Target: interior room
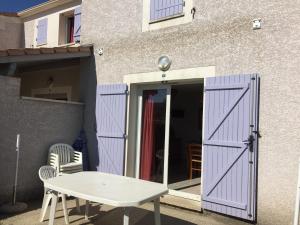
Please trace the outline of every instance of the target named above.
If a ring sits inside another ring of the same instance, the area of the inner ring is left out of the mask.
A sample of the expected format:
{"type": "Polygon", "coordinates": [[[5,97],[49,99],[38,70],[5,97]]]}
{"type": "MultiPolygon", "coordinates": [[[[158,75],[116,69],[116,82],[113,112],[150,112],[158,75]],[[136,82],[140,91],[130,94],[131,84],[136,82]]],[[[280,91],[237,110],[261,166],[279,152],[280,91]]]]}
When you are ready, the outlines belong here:
{"type": "Polygon", "coordinates": [[[201,168],[201,153],[202,131],[203,92],[203,84],[199,83],[197,84],[173,85],[171,91],[170,127],[169,140],[169,154],[168,177],[168,183],[169,189],[176,190],[198,195],[200,194],[201,168]]]}

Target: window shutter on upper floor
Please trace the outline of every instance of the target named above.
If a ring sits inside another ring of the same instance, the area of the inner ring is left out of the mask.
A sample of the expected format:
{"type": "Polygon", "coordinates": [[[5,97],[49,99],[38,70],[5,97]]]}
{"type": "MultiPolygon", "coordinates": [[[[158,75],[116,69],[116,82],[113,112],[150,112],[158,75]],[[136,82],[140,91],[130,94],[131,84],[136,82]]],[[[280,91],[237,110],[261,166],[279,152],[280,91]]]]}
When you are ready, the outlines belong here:
{"type": "Polygon", "coordinates": [[[179,15],[183,15],[184,0],[150,0],[150,22],[154,22],[158,20],[162,20],[167,18],[179,15]]]}
{"type": "Polygon", "coordinates": [[[47,32],[48,24],[48,20],[49,19],[46,18],[42,19],[38,21],[37,30],[37,39],[36,37],[37,45],[39,45],[46,44],[47,42],[47,32]]]}
{"type": "Polygon", "coordinates": [[[76,8],[75,7],[74,16],[74,41],[76,42],[80,42],[81,28],[81,6],[80,6],[76,8]]]}

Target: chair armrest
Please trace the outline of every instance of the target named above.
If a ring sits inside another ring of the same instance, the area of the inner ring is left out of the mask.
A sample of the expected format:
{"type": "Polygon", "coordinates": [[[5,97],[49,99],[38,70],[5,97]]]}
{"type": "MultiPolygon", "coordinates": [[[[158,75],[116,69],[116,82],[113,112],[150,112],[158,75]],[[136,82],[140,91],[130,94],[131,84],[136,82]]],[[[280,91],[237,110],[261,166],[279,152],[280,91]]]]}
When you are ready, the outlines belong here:
{"type": "Polygon", "coordinates": [[[82,152],[76,151],[74,151],[74,162],[81,163],[82,165],[83,161],[82,156],[82,152]]]}
{"type": "Polygon", "coordinates": [[[60,164],[59,155],[54,153],[50,153],[49,158],[49,165],[53,167],[55,169],[56,169],[58,175],[60,171],[60,164]]]}

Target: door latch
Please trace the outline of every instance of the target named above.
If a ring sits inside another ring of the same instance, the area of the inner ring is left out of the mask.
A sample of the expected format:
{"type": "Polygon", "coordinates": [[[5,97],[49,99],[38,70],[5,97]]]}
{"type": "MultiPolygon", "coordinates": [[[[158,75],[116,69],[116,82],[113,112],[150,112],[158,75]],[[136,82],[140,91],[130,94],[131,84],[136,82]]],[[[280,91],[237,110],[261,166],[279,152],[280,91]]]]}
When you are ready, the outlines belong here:
{"type": "Polygon", "coordinates": [[[248,139],[243,141],[243,143],[249,146],[250,153],[251,152],[253,152],[253,145],[254,139],[255,141],[254,135],[250,134],[252,135],[249,135],[248,139]]]}

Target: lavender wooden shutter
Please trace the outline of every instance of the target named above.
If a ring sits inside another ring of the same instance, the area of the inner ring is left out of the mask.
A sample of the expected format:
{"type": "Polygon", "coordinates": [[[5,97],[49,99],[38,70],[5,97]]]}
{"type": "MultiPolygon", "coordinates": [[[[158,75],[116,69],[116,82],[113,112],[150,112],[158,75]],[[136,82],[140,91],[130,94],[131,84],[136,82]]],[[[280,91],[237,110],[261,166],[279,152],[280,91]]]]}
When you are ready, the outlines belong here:
{"type": "Polygon", "coordinates": [[[98,171],[115,174],[122,175],[124,174],[124,161],[125,133],[126,114],[127,98],[127,86],[124,84],[113,84],[109,85],[98,85],[97,90],[96,110],[97,128],[97,136],[98,144],[99,160],[98,171]]]}
{"type": "Polygon", "coordinates": [[[255,221],[256,215],[256,192],[258,137],[257,138],[258,124],[258,102],[259,84],[257,75],[239,75],[237,76],[230,76],[207,78],[205,88],[204,142],[203,143],[203,178],[202,207],[205,209],[248,220],[255,221]]]}
{"type": "Polygon", "coordinates": [[[81,8],[80,6],[76,8],[75,7],[74,16],[74,41],[76,42],[80,42],[81,28],[81,8]]]}
{"type": "Polygon", "coordinates": [[[37,45],[39,45],[46,44],[47,42],[47,34],[48,20],[49,19],[45,18],[43,19],[42,19],[38,21],[37,32],[37,39],[36,37],[37,45]]]}
{"type": "Polygon", "coordinates": [[[149,0],[151,1],[150,6],[150,22],[154,22],[155,21],[164,19],[169,18],[175,16],[183,15],[184,0],[149,0]]]}

